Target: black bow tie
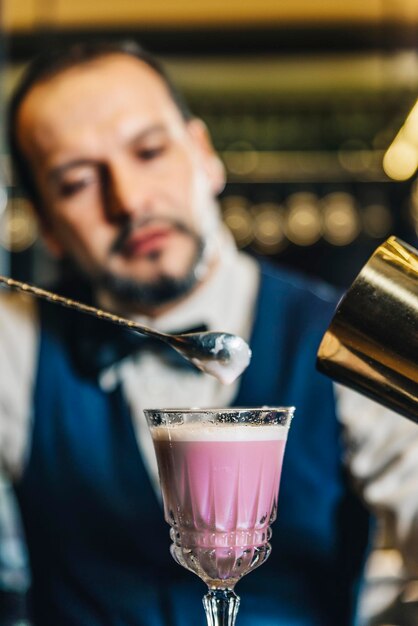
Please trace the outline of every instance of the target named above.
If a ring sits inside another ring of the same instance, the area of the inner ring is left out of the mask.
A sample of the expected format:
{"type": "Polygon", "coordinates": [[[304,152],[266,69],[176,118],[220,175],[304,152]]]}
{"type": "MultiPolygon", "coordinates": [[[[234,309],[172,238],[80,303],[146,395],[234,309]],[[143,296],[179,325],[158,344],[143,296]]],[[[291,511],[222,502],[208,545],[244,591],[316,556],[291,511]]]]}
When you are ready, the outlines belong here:
{"type": "MultiPolygon", "coordinates": [[[[133,354],[148,350],[157,354],[169,365],[176,368],[200,373],[199,369],[175,350],[163,342],[152,337],[148,337],[102,321],[84,316],[79,318],[77,323],[73,326],[73,330],[70,348],[77,366],[83,375],[96,378],[102,372],[111,366],[116,364],[125,358],[133,354]]],[[[176,334],[196,332],[202,332],[208,329],[206,325],[201,325],[196,327],[172,331],[176,334]]]]}
{"type": "MultiPolygon", "coordinates": [[[[62,310],[57,319],[57,308],[44,301],[45,311],[51,310],[51,317],[63,330],[71,357],[76,368],[84,376],[95,379],[106,369],[133,354],[146,350],[150,350],[160,355],[162,359],[173,367],[194,372],[200,375],[200,370],[171,347],[155,338],[145,336],[102,320],[71,310],[62,310]]],[[[52,290],[70,298],[90,304],[94,304],[91,286],[77,275],[70,274],[54,286],[52,290]]],[[[196,332],[202,332],[209,329],[205,324],[195,327],[172,331],[176,334],[196,332]]]]}

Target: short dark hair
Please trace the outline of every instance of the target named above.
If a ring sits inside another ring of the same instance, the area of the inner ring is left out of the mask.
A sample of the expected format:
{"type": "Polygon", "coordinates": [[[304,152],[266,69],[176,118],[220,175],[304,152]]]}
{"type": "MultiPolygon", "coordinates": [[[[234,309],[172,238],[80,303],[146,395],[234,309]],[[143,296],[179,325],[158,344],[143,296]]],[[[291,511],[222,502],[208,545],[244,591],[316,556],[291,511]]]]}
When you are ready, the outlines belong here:
{"type": "Polygon", "coordinates": [[[151,54],[134,41],[130,40],[116,42],[98,41],[72,44],[43,53],[38,56],[30,63],[12,96],[8,108],[8,135],[10,151],[18,181],[28,197],[34,204],[37,209],[41,210],[41,204],[36,184],[34,180],[30,166],[21,149],[17,136],[17,119],[20,107],[24,99],[34,86],[53,77],[70,68],[85,64],[100,58],[116,54],[121,54],[129,56],[143,62],[158,74],[163,81],[171,97],[186,122],[193,117],[183,97],[166,72],[162,64],[151,54]]]}

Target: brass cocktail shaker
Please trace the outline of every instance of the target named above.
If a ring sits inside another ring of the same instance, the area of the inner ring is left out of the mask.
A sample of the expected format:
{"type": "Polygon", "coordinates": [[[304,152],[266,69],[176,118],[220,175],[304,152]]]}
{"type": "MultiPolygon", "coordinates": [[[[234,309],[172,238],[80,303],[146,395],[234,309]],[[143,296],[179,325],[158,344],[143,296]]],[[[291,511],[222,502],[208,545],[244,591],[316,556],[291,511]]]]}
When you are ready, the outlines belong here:
{"type": "Polygon", "coordinates": [[[376,250],[341,300],[332,321],[321,342],[317,357],[317,366],[320,371],[337,381],[352,388],[418,423],[418,251],[397,238],[392,236],[376,250]]]}

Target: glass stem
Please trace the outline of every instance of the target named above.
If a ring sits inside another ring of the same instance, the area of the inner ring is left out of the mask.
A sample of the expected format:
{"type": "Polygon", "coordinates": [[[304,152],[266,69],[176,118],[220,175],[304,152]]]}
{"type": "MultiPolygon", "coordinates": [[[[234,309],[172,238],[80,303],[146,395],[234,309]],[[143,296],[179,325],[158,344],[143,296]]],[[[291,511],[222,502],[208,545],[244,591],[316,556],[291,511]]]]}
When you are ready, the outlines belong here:
{"type": "Polygon", "coordinates": [[[208,626],[234,626],[240,602],[240,598],[236,595],[234,591],[225,589],[213,589],[202,599],[206,614],[208,626]]]}

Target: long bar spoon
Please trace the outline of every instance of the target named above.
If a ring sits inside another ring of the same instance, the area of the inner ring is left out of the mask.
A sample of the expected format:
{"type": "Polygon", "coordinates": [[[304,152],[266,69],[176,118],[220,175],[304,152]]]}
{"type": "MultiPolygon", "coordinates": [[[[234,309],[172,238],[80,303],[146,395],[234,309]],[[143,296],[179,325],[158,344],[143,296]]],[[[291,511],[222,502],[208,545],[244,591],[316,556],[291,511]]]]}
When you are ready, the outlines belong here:
{"type": "Polygon", "coordinates": [[[230,384],[245,370],[251,360],[251,351],[247,343],[239,336],[224,332],[211,331],[181,334],[172,334],[164,333],[111,313],[59,295],[41,288],[0,275],[0,283],[5,285],[15,290],[22,291],[57,304],[86,313],[127,328],[135,332],[156,338],[168,344],[202,371],[216,377],[221,383],[230,384]]]}

